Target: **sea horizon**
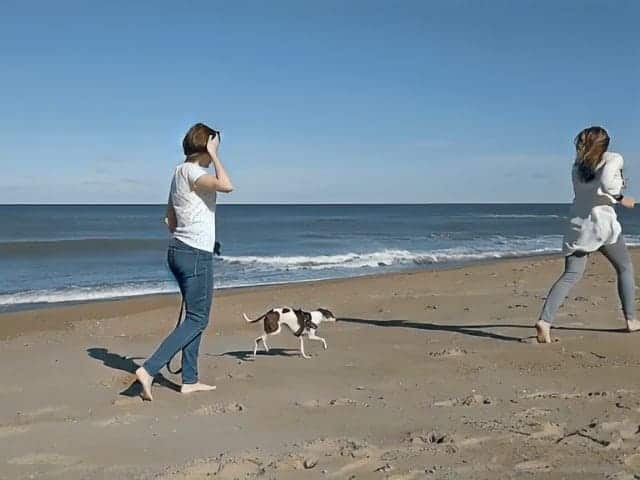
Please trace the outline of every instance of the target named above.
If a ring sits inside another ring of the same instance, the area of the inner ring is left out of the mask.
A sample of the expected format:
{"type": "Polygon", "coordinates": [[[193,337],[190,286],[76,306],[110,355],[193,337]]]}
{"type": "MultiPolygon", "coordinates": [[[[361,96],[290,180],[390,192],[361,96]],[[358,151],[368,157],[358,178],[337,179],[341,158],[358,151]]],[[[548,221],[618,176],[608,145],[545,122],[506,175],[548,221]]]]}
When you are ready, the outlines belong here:
{"type": "MultiPolygon", "coordinates": [[[[472,203],[406,204],[239,204],[219,203],[217,211],[217,238],[222,244],[222,255],[214,260],[215,287],[219,289],[354,277],[382,273],[444,268],[503,258],[515,258],[559,253],[570,204],[545,203],[531,204],[472,203]]],[[[0,278],[0,312],[32,305],[73,302],[177,292],[177,287],[166,265],[166,249],[170,236],[163,222],[165,204],[2,204],[0,208],[5,227],[0,234],[0,270],[7,273],[0,278]]],[[[628,245],[640,245],[640,216],[631,210],[620,213],[628,245]]]]}

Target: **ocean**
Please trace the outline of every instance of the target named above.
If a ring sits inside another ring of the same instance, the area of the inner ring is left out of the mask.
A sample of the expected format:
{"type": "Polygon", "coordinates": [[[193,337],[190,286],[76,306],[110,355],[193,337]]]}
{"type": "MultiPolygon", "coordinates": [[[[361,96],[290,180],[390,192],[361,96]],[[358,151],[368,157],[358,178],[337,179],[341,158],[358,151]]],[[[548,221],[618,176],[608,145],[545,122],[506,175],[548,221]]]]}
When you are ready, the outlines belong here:
{"type": "MultiPolygon", "coordinates": [[[[215,286],[221,288],[344,277],[408,270],[438,268],[497,258],[528,256],[559,252],[569,204],[517,204],[343,205],[221,205],[217,209],[217,236],[222,246],[222,256],[215,258],[215,286]]],[[[169,235],[163,221],[165,206],[159,205],[2,205],[0,211],[0,311],[52,303],[113,298],[178,291],[166,264],[166,247],[169,235]]],[[[640,213],[625,210],[619,214],[629,245],[640,245],[640,213]]]]}

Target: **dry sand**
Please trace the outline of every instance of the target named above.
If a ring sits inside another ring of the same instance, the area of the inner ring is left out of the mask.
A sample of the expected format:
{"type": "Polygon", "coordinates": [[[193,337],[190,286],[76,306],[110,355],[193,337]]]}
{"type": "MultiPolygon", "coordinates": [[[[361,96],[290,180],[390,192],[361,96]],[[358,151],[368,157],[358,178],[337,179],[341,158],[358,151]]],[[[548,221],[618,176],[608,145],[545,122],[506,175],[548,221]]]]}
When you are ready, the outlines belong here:
{"type": "Polygon", "coordinates": [[[154,385],[154,402],[141,402],[131,372],[173,326],[178,306],[176,296],[162,296],[43,309],[0,316],[1,359],[0,368],[0,478],[112,479],[123,478],[196,479],[204,478],[327,479],[399,479],[594,478],[631,479],[640,472],[640,334],[623,334],[613,271],[605,261],[594,254],[586,275],[559,314],[554,344],[541,346],[530,341],[544,294],[562,269],[560,257],[511,260],[447,271],[414,273],[221,292],[216,296],[212,324],[201,348],[200,379],[217,383],[218,391],[185,397],[176,392],[178,378],[167,374],[154,385]],[[250,355],[259,327],[242,321],[241,311],[254,315],[278,305],[331,308],[341,320],[321,326],[320,334],[328,340],[329,350],[307,341],[311,360],[298,356],[296,339],[287,332],[271,341],[272,352],[253,360],[250,355]]]}

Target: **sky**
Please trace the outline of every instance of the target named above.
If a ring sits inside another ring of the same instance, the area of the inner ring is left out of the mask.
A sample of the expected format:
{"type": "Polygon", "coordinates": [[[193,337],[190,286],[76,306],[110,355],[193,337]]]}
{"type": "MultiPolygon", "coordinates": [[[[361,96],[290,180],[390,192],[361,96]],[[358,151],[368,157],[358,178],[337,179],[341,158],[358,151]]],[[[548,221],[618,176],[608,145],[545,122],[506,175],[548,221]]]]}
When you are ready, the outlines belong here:
{"type": "Polygon", "coordinates": [[[569,174],[573,157],[573,138],[584,126],[603,125],[612,135],[611,149],[624,154],[631,193],[640,196],[640,1],[527,1],[268,1],[54,1],[0,1],[0,203],[160,203],[166,201],[173,167],[183,161],[180,142],[188,127],[199,120],[223,131],[220,155],[237,189],[220,199],[229,203],[511,203],[572,201],[569,174]]]}

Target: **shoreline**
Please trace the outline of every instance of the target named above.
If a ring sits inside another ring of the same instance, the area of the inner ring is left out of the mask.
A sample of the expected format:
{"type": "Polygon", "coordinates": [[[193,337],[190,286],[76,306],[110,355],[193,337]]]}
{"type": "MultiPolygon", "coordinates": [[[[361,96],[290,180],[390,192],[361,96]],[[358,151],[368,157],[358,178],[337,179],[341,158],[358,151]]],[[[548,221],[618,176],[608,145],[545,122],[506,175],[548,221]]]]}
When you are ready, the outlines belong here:
{"type": "MultiPolygon", "coordinates": [[[[407,267],[401,270],[369,273],[358,275],[288,281],[224,287],[214,287],[216,298],[226,292],[245,291],[252,291],[256,289],[294,285],[322,284],[326,282],[345,281],[349,280],[373,278],[381,276],[410,274],[422,272],[456,270],[479,265],[491,264],[495,262],[514,261],[532,258],[544,259],[545,257],[554,258],[562,254],[559,250],[557,253],[528,254],[499,257],[492,257],[466,261],[441,263],[435,262],[427,267],[407,267]]],[[[25,313],[37,311],[87,305],[129,301],[147,298],[162,298],[179,296],[179,292],[157,292],[81,300],[68,300],[56,302],[21,303],[0,306],[0,323],[3,317],[19,313],[25,313]]],[[[640,246],[628,246],[630,250],[640,248],[640,246]]]]}
{"type": "MultiPolygon", "coordinates": [[[[371,279],[410,275],[420,273],[454,271],[477,266],[489,265],[531,259],[548,260],[560,257],[561,252],[526,255],[519,255],[511,257],[486,258],[464,262],[450,262],[440,265],[432,264],[427,268],[414,267],[399,271],[370,273],[345,277],[338,277],[291,281],[239,286],[214,288],[215,295],[214,299],[241,293],[254,293],[259,291],[298,286],[310,286],[371,279]]],[[[4,309],[0,309],[0,339],[2,339],[2,320],[16,316],[30,315],[39,312],[54,312],[59,309],[69,312],[77,308],[95,306],[97,310],[104,311],[107,307],[129,302],[152,306],[156,304],[163,305],[176,303],[179,296],[179,292],[160,292],[156,293],[145,293],[137,295],[81,300],[74,300],[46,303],[32,303],[16,304],[4,309]]],[[[636,247],[629,247],[629,250],[640,249],[640,245],[636,247]]]]}

